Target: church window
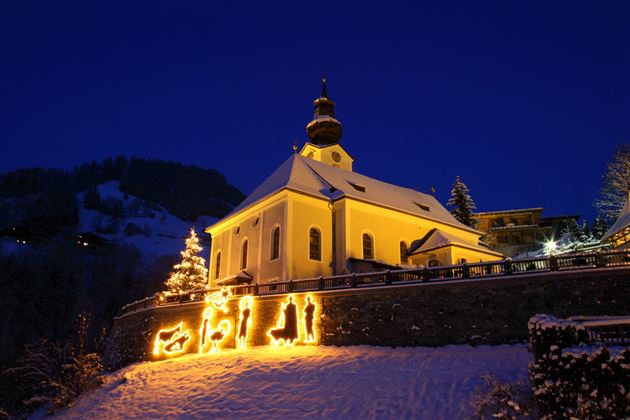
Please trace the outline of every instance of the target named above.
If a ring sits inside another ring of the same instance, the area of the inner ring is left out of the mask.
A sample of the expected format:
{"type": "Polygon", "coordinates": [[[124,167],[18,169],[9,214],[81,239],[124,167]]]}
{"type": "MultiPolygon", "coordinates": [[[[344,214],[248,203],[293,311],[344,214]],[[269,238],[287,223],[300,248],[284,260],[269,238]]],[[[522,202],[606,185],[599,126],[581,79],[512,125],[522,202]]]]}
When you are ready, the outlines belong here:
{"type": "Polygon", "coordinates": [[[362,237],[363,249],[363,259],[374,259],[373,246],[373,242],[372,238],[369,234],[365,233],[364,233],[362,237]]]}
{"type": "Polygon", "coordinates": [[[248,252],[248,240],[245,240],[242,245],[241,256],[241,270],[245,270],[247,268],[248,252]]]}
{"type": "Polygon", "coordinates": [[[310,228],[309,235],[309,258],[312,260],[321,261],[321,235],[319,230],[315,228],[310,228]]]}
{"type": "Polygon", "coordinates": [[[363,186],[350,182],[348,182],[351,186],[357,190],[357,191],[364,192],[366,191],[366,188],[363,186]]]}
{"type": "Polygon", "coordinates": [[[218,279],[220,275],[221,257],[221,252],[219,251],[216,256],[215,269],[215,279],[218,279]]]}
{"type": "Polygon", "coordinates": [[[401,241],[400,244],[400,260],[401,264],[407,264],[408,262],[408,255],[407,257],[408,248],[407,244],[403,241],[401,241]]]}
{"type": "Polygon", "coordinates": [[[275,260],[275,259],[279,258],[280,238],[280,227],[278,226],[272,230],[272,237],[271,256],[271,260],[275,260]]]}

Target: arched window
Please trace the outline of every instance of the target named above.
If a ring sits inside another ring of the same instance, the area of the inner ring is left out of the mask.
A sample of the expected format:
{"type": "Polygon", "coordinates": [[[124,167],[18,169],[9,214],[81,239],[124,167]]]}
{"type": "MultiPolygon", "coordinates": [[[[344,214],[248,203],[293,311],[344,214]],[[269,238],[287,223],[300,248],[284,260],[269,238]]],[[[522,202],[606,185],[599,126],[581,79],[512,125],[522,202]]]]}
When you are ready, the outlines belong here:
{"type": "Polygon", "coordinates": [[[248,240],[245,240],[242,245],[241,258],[241,270],[245,270],[247,268],[248,248],[248,240]]]}
{"type": "Polygon", "coordinates": [[[272,230],[271,258],[271,260],[275,260],[275,259],[279,258],[280,240],[280,227],[278,226],[272,230]]]}
{"type": "Polygon", "coordinates": [[[221,252],[219,251],[216,256],[215,267],[215,274],[214,278],[217,279],[218,279],[220,275],[221,257],[221,252]]]}
{"type": "Polygon", "coordinates": [[[374,259],[373,245],[373,241],[372,238],[369,234],[365,233],[364,233],[362,237],[363,249],[363,259],[374,259]]]}
{"type": "Polygon", "coordinates": [[[408,262],[408,255],[407,257],[408,248],[407,244],[403,241],[401,241],[400,244],[400,260],[401,264],[407,264],[408,262]]]}
{"type": "Polygon", "coordinates": [[[314,260],[321,261],[321,235],[319,230],[315,228],[310,228],[309,235],[309,259],[314,260]]]}

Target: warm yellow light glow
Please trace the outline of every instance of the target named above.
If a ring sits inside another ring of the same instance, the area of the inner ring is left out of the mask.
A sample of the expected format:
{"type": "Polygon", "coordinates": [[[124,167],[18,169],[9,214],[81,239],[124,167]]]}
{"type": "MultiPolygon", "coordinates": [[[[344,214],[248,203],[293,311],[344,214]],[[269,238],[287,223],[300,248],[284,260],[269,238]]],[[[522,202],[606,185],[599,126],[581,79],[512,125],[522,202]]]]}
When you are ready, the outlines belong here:
{"type": "Polygon", "coordinates": [[[210,330],[212,316],[214,311],[211,307],[206,307],[203,312],[202,317],[202,322],[201,326],[199,330],[199,353],[204,353],[209,342],[210,330]]]}
{"type": "Polygon", "coordinates": [[[293,295],[289,295],[287,298],[287,303],[282,305],[276,328],[268,330],[267,334],[271,339],[271,343],[276,346],[283,345],[293,345],[299,338],[298,313],[298,307],[294,300],[293,295]]]}
{"type": "Polygon", "coordinates": [[[211,333],[210,338],[212,345],[210,352],[219,352],[219,345],[228,335],[231,329],[231,323],[227,320],[223,320],[219,322],[216,330],[211,333]]]}
{"type": "Polygon", "coordinates": [[[190,331],[187,329],[183,331],[183,322],[181,322],[174,327],[163,329],[157,333],[154,341],[153,352],[153,356],[179,354],[184,352],[191,339],[190,331]]]}
{"type": "Polygon", "coordinates": [[[228,309],[226,304],[231,294],[231,291],[229,287],[222,287],[219,291],[206,296],[204,300],[206,304],[210,304],[214,307],[226,313],[228,309]]]}
{"type": "Polygon", "coordinates": [[[305,305],[303,311],[304,315],[303,320],[305,336],[304,343],[315,343],[317,339],[316,332],[315,323],[317,311],[317,306],[314,301],[313,297],[311,295],[307,295],[305,299],[305,305]]]}
{"type": "Polygon", "coordinates": [[[238,333],[237,347],[241,349],[246,348],[247,342],[247,338],[252,327],[253,298],[250,296],[245,296],[240,299],[239,303],[239,307],[240,313],[238,324],[239,328],[238,333]]]}

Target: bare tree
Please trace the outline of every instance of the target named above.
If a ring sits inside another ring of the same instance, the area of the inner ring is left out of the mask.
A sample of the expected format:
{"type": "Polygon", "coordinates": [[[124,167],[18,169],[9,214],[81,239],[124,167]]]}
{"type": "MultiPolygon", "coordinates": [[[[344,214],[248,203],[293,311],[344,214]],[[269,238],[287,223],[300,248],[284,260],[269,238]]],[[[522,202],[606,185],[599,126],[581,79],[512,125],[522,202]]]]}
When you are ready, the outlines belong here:
{"type": "Polygon", "coordinates": [[[624,144],[617,147],[612,161],[608,165],[607,170],[603,177],[599,195],[594,204],[599,217],[612,224],[618,217],[628,197],[628,191],[630,191],[630,145],[624,144]]]}

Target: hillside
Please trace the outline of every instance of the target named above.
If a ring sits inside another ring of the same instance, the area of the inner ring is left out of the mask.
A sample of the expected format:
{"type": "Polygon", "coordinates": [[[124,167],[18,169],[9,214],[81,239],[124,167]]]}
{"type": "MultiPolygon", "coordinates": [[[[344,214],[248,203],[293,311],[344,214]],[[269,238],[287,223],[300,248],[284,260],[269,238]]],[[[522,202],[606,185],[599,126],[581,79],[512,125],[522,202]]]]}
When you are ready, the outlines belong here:
{"type": "MultiPolygon", "coordinates": [[[[208,226],[218,219],[214,217],[199,215],[195,221],[185,221],[175,216],[161,206],[122,192],[118,181],[108,181],[77,194],[78,213],[77,232],[92,232],[116,244],[124,244],[136,247],[145,254],[168,255],[176,255],[184,248],[184,240],[192,226],[200,233],[208,226]],[[119,215],[108,214],[107,207],[103,205],[91,206],[86,203],[86,197],[89,191],[96,192],[99,203],[117,203],[119,215]]],[[[206,248],[209,243],[206,240],[206,248]]]]}
{"type": "Polygon", "coordinates": [[[244,351],[229,351],[214,355],[189,355],[165,361],[135,364],[109,375],[104,386],[83,396],[70,408],[58,413],[57,417],[67,419],[102,418],[114,419],[123,418],[300,418],[304,417],[357,419],[362,418],[444,418],[466,418],[473,413],[469,400],[473,390],[482,383],[480,376],[489,373],[505,381],[513,381],[527,375],[527,364],[532,359],[525,345],[504,345],[493,347],[448,346],[439,348],[329,347],[258,347],[244,351]]]}
{"type": "MultiPolygon", "coordinates": [[[[0,311],[0,372],[12,365],[24,354],[26,345],[39,345],[43,340],[65,343],[77,338],[78,318],[88,319],[84,337],[87,351],[101,351],[104,339],[113,319],[125,304],[165,289],[164,282],[178,259],[191,227],[195,227],[202,240],[201,256],[208,259],[210,242],[208,236],[201,233],[205,227],[224,215],[242,200],[243,195],[217,171],[162,161],[120,157],[82,165],[70,170],[35,168],[18,170],[0,175],[0,287],[3,291],[0,311]]],[[[6,375],[0,375],[0,409],[21,410],[19,391],[6,375]]]]}
{"type": "MultiPolygon", "coordinates": [[[[70,170],[39,168],[20,169],[0,175],[0,228],[19,225],[31,232],[44,235],[56,235],[61,231],[74,228],[78,220],[76,194],[86,190],[91,192],[96,186],[109,181],[118,181],[119,189],[122,193],[159,206],[180,219],[193,222],[202,215],[220,218],[241,202],[245,196],[227,181],[224,176],[215,170],[183,165],[175,162],[119,157],[78,166],[70,170]]],[[[95,203],[112,216],[122,216],[118,203],[95,203]]]]}

